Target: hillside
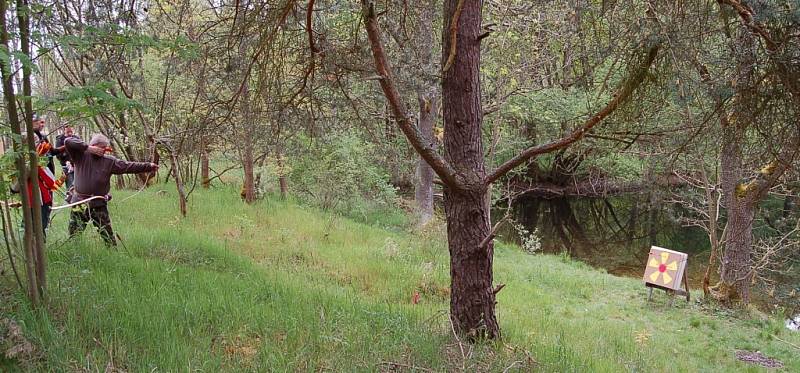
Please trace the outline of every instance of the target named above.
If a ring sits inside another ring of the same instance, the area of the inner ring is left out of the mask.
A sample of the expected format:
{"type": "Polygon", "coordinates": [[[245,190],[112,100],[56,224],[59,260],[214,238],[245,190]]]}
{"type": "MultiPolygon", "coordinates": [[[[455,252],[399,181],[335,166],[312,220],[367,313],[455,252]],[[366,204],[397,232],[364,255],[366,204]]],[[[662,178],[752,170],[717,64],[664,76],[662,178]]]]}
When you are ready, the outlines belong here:
{"type": "Polygon", "coordinates": [[[754,314],[733,314],[697,303],[678,301],[670,308],[663,293],[655,293],[655,301],[647,304],[645,287],[635,279],[615,277],[563,256],[527,255],[514,246],[497,244],[495,259],[495,282],[507,284],[498,296],[498,315],[504,335],[500,343],[461,344],[454,338],[448,318],[448,253],[439,228],[413,235],[397,227],[397,217],[384,216],[381,223],[366,224],[290,202],[268,199],[246,207],[235,192],[224,188],[194,191],[186,220],[179,217],[173,188],[158,186],[124,201],[132,192],[118,192],[110,206],[113,221],[125,244],[109,252],[92,229],[80,239],[65,243],[67,213],[60,212],[51,231],[49,253],[49,313],[29,311],[22,297],[13,293],[12,276],[2,276],[2,317],[14,320],[37,349],[33,356],[12,361],[0,356],[0,370],[105,371],[497,371],[757,371],[758,367],[737,361],[735,350],[759,351],[786,364],[785,371],[800,371],[800,334],[787,331],[780,320],[754,314]],[[415,291],[420,293],[418,305],[411,302],[415,291]]]}

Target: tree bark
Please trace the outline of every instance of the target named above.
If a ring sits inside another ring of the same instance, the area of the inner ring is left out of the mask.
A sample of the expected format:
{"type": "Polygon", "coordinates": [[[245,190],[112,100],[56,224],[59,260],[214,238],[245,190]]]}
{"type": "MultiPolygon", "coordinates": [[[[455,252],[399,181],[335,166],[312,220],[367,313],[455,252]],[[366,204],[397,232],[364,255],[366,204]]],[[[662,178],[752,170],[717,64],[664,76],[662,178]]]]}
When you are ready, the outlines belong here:
{"type": "Polygon", "coordinates": [[[724,302],[739,300],[745,303],[749,302],[750,273],[751,269],[750,257],[752,249],[752,230],[757,202],[748,196],[748,191],[741,192],[737,190],[743,187],[742,180],[744,174],[743,153],[742,146],[747,137],[747,128],[752,124],[753,118],[750,112],[754,108],[755,94],[753,86],[755,82],[754,73],[756,39],[748,32],[741,30],[735,40],[730,41],[737,64],[737,75],[735,79],[736,96],[729,115],[721,119],[720,123],[723,128],[723,134],[720,165],[721,173],[721,181],[727,215],[727,238],[721,264],[721,283],[713,289],[717,298],[724,302]]]}
{"type": "Polygon", "coordinates": [[[737,189],[742,188],[743,164],[742,146],[746,133],[744,126],[740,121],[747,120],[739,116],[729,123],[727,118],[723,119],[724,130],[721,154],[721,182],[723,190],[727,220],[725,249],[723,254],[721,270],[721,283],[713,289],[717,294],[717,298],[724,302],[740,300],[746,304],[749,300],[749,290],[751,265],[750,258],[752,247],[752,230],[756,204],[747,198],[747,193],[737,193],[737,189]]]}
{"type": "MultiPolygon", "coordinates": [[[[34,232],[33,216],[28,192],[29,179],[28,175],[29,170],[25,160],[23,144],[16,140],[20,137],[15,137],[11,144],[16,155],[15,162],[20,194],[22,202],[22,213],[24,228],[23,243],[25,254],[27,289],[28,297],[34,307],[39,305],[41,298],[41,288],[37,285],[38,277],[36,273],[36,252],[34,248],[34,232]]],[[[10,58],[0,60],[0,72],[2,72],[3,93],[12,133],[18,136],[21,134],[21,128],[20,119],[13,82],[14,76],[10,58]]],[[[7,1],[0,1],[0,47],[9,50],[9,36],[7,18],[7,1]]]]}
{"type": "MultiPolygon", "coordinates": [[[[433,25],[435,20],[436,6],[435,0],[424,3],[421,10],[420,21],[416,37],[417,51],[420,58],[420,63],[424,70],[418,78],[417,86],[418,112],[418,128],[424,138],[433,150],[437,150],[437,144],[434,135],[434,129],[438,113],[439,103],[435,80],[435,61],[431,47],[434,41],[433,25]]],[[[419,228],[425,225],[432,219],[434,210],[433,197],[433,187],[434,171],[426,161],[419,155],[417,164],[415,188],[415,199],[417,211],[417,221],[419,228]]]]}
{"type": "Polygon", "coordinates": [[[745,304],[749,303],[750,297],[750,284],[752,277],[752,264],[751,257],[753,238],[752,232],[755,213],[755,206],[747,201],[741,199],[733,206],[728,208],[728,214],[727,239],[722,264],[721,274],[722,284],[716,291],[723,295],[723,300],[728,301],[740,300],[745,304]]]}
{"type": "Polygon", "coordinates": [[[173,150],[169,149],[171,163],[174,179],[175,177],[177,191],[178,191],[180,211],[182,216],[186,218],[187,212],[187,199],[185,191],[185,188],[179,165],[177,156],[173,150]]]}
{"type": "Polygon", "coordinates": [[[252,141],[244,141],[244,148],[242,151],[242,161],[244,172],[244,178],[242,194],[245,202],[249,204],[255,202],[255,187],[254,164],[253,146],[252,141]]]}
{"type": "Polygon", "coordinates": [[[478,37],[481,32],[482,15],[481,2],[476,0],[446,0],[444,6],[442,63],[443,67],[454,49],[455,55],[453,63],[445,73],[442,81],[445,159],[457,170],[464,174],[466,189],[457,189],[447,185],[444,191],[444,199],[451,267],[451,315],[455,328],[468,336],[494,338],[499,336],[499,328],[495,314],[495,294],[493,290],[493,243],[481,244],[491,233],[490,218],[490,198],[487,185],[482,181],[486,178],[481,131],[483,115],[479,69],[481,53],[478,37]]]}
{"type": "Polygon", "coordinates": [[[122,189],[126,188],[125,177],[122,175],[117,175],[116,174],[115,179],[116,188],[121,190],[122,189]]]}
{"type": "MultiPolygon", "coordinates": [[[[32,246],[35,262],[35,268],[40,301],[44,301],[46,292],[46,264],[44,231],[42,217],[42,199],[38,181],[39,176],[38,171],[39,165],[32,122],[33,109],[32,105],[31,68],[30,63],[22,63],[22,80],[24,111],[24,116],[27,133],[27,142],[30,153],[29,158],[28,181],[32,188],[32,200],[28,206],[32,213],[32,224],[25,227],[32,230],[32,246]]],[[[19,25],[21,52],[32,61],[30,38],[30,8],[27,0],[17,0],[17,13],[19,25]]],[[[21,193],[27,193],[27,189],[21,193]]],[[[23,203],[23,208],[27,208],[23,203]]]]}
{"type": "MultiPolygon", "coordinates": [[[[417,179],[415,185],[415,199],[417,211],[418,226],[424,226],[432,219],[434,210],[433,197],[433,187],[434,171],[426,161],[420,156],[418,160],[416,173],[417,179]]],[[[438,111],[438,101],[434,93],[426,93],[418,92],[419,110],[419,129],[423,136],[429,140],[432,148],[436,148],[433,131],[436,115],[438,111]]]]}
{"type": "Polygon", "coordinates": [[[655,191],[651,191],[648,196],[648,234],[650,247],[658,244],[659,223],[659,219],[660,203],[661,198],[655,191]]]}
{"type": "Polygon", "coordinates": [[[710,181],[704,164],[702,167],[702,171],[703,185],[705,189],[705,196],[707,205],[708,221],[708,234],[711,252],[710,253],[707,267],[702,280],[702,286],[704,294],[704,298],[708,299],[710,295],[710,277],[717,261],[720,245],[720,239],[718,229],[718,223],[719,209],[718,198],[719,194],[715,186],[710,181]]]}
{"type": "Polygon", "coordinates": [[[201,167],[201,184],[203,188],[208,189],[210,186],[210,172],[209,159],[207,145],[204,138],[201,143],[201,153],[200,157],[201,167]]]}
{"type": "MultiPolygon", "coordinates": [[[[237,103],[242,116],[238,124],[234,125],[234,134],[239,138],[241,146],[239,154],[243,169],[243,183],[240,195],[245,202],[249,204],[254,203],[256,198],[255,189],[256,182],[254,170],[255,166],[254,145],[253,133],[248,131],[254,129],[255,114],[253,108],[253,100],[251,96],[250,85],[252,68],[252,64],[258,57],[258,52],[251,58],[248,53],[252,41],[245,36],[238,38],[238,61],[231,61],[236,66],[242,80],[237,86],[241,96],[237,103]]],[[[247,18],[249,10],[248,4],[240,4],[236,2],[236,16],[234,20],[234,27],[243,27],[243,23],[247,18]]]]}
{"type": "Polygon", "coordinates": [[[288,197],[288,183],[285,170],[284,171],[284,166],[283,153],[279,150],[277,157],[277,164],[279,176],[278,177],[280,192],[280,198],[284,200],[288,197]]]}

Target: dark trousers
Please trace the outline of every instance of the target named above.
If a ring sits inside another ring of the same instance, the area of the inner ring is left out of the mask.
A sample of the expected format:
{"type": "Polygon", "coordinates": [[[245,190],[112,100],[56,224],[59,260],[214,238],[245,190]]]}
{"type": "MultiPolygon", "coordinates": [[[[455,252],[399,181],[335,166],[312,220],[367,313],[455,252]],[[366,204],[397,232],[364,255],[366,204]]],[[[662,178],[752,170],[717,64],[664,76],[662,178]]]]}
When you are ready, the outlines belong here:
{"type": "Polygon", "coordinates": [[[41,211],[42,225],[44,237],[46,237],[47,229],[50,221],[51,209],[51,205],[42,205],[41,207],[41,211]]]}
{"type": "Polygon", "coordinates": [[[71,212],[69,226],[69,233],[71,237],[81,233],[85,228],[90,219],[94,226],[98,229],[101,236],[108,246],[116,246],[116,240],[113,232],[109,213],[106,205],[94,207],[90,207],[85,204],[81,204],[73,208],[71,212]]]}
{"type": "Polygon", "coordinates": [[[46,234],[47,229],[49,225],[51,212],[51,205],[42,205],[41,208],[42,222],[42,226],[45,233],[46,234]]]}

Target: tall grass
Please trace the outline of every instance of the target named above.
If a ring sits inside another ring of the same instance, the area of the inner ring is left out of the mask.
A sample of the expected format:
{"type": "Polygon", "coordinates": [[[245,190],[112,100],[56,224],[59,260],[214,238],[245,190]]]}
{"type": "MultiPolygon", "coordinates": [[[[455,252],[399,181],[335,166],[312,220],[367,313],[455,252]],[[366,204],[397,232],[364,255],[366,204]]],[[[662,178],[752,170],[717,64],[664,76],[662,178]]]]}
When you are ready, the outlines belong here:
{"type": "MultiPolygon", "coordinates": [[[[446,313],[449,298],[448,255],[440,228],[414,234],[382,227],[397,218],[384,219],[378,224],[361,223],[290,202],[269,198],[249,207],[240,202],[237,191],[222,188],[194,192],[187,219],[179,218],[174,189],[152,188],[122,202],[127,193],[121,192],[111,204],[112,220],[124,243],[116,250],[105,249],[98,235],[90,229],[77,240],[65,241],[66,215],[57,216],[50,234],[50,298],[47,312],[30,310],[20,294],[5,291],[0,312],[22,325],[27,337],[37,345],[41,356],[27,362],[0,360],[0,370],[101,371],[110,368],[129,371],[415,371],[502,371],[510,367],[509,371],[744,371],[757,369],[734,359],[735,349],[758,350],[785,363],[789,371],[800,371],[800,358],[791,343],[800,344],[800,337],[782,329],[780,321],[739,312],[732,314],[696,303],[677,302],[669,308],[665,296],[657,294],[655,303],[647,303],[640,281],[614,277],[565,257],[525,254],[513,245],[496,245],[496,282],[508,285],[498,296],[498,315],[504,335],[500,341],[467,345],[454,338],[446,313]],[[413,293],[420,293],[420,303],[412,304],[413,293]]],[[[3,286],[12,287],[11,278],[2,278],[3,286]]]]}

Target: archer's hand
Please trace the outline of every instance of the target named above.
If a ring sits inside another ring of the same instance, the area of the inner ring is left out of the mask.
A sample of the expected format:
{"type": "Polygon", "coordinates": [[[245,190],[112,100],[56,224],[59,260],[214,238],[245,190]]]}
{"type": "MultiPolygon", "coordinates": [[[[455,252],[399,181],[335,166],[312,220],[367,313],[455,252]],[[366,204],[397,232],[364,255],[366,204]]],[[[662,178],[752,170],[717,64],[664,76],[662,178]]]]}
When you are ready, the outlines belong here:
{"type": "Polygon", "coordinates": [[[159,165],[155,163],[150,163],[151,167],[151,170],[154,172],[158,171],[159,167],[159,165]]]}
{"type": "Polygon", "coordinates": [[[100,147],[94,146],[88,146],[87,150],[92,154],[101,157],[105,155],[105,149],[100,147]]]}

